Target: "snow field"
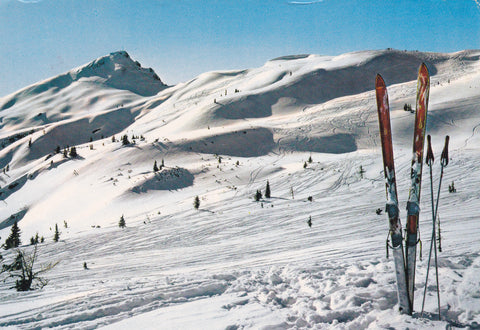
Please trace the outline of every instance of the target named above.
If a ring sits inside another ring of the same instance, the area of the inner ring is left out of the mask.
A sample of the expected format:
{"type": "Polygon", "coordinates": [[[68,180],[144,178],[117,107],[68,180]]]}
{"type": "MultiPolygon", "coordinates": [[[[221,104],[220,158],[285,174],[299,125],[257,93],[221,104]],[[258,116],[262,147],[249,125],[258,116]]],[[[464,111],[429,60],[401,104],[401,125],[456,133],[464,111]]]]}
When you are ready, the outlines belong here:
{"type": "MultiPolygon", "coordinates": [[[[480,286],[476,276],[479,267],[478,182],[478,118],[476,107],[478,74],[474,53],[448,54],[385,52],[356,52],[339,57],[297,56],[272,60],[261,68],[242,71],[206,73],[191,81],[153,93],[122,85],[122,74],[131,75],[130,69],[122,71],[114,54],[103,72],[91,72],[95,63],[76,69],[90,75],[63,87],[57,80],[44,82],[0,100],[5,131],[28,130],[38,101],[44,103],[47,120],[59,111],[59,104],[66,105],[65,118],[35,126],[36,132],[10,144],[0,151],[0,165],[12,168],[0,176],[3,198],[0,219],[2,241],[8,235],[12,220],[18,217],[24,243],[37,232],[47,240],[39,246],[39,264],[60,261],[46,276],[51,282],[41,290],[20,293],[10,289],[11,280],[0,286],[0,327],[21,328],[147,328],[271,329],[294,328],[337,328],[342,329],[479,327],[480,286]],[[439,211],[441,222],[443,252],[439,254],[440,287],[443,321],[436,321],[436,293],[431,272],[424,318],[419,315],[431,232],[431,205],[428,166],[423,168],[420,223],[423,245],[423,260],[418,261],[414,317],[398,314],[393,263],[385,258],[385,243],[388,227],[385,214],[377,215],[374,210],[386,206],[374,93],[364,71],[385,69],[392,112],[393,138],[401,220],[405,222],[410,170],[413,115],[403,111],[403,103],[415,104],[415,83],[410,78],[412,62],[428,59],[434,72],[426,134],[431,134],[436,161],[433,170],[436,195],[440,168],[439,157],[446,133],[451,136],[450,163],[445,171],[439,211]],[[59,136],[69,136],[68,144],[77,146],[77,160],[51,154],[59,136]],[[119,140],[122,134],[145,136],[128,147],[111,141],[111,134],[119,140]],[[264,190],[268,179],[273,197],[255,203],[252,198],[257,189],[264,190]],[[79,95],[91,95],[92,81],[97,86],[89,109],[73,100],[79,95]],[[338,86],[328,86],[317,96],[318,82],[335,75],[338,86]],[[61,242],[52,243],[54,223],[60,224],[61,242]],[[165,167],[158,173],[152,172],[153,162],[165,159],[165,167]],[[117,228],[122,213],[126,220],[126,229],[117,228]],[[457,192],[449,195],[447,187],[454,180],[457,192]],[[192,208],[195,195],[200,197],[200,210],[192,208]],[[303,166],[310,156],[314,161],[303,166]],[[312,227],[306,225],[311,215],[312,227]],[[398,70],[408,64],[409,70],[398,70]]],[[[15,251],[1,251],[6,263],[14,258],[15,251]]]]}

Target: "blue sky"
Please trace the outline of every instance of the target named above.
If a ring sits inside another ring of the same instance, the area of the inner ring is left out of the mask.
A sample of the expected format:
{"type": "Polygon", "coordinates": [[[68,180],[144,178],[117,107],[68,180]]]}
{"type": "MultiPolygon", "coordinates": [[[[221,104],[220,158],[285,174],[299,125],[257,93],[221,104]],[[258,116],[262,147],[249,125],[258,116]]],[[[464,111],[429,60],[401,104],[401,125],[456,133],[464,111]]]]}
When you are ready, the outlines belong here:
{"type": "Polygon", "coordinates": [[[0,0],[0,97],[43,79],[54,76],[114,51],[125,50],[145,67],[152,67],[165,83],[172,85],[193,78],[203,72],[214,70],[241,69],[261,66],[269,59],[285,55],[310,53],[326,55],[335,55],[351,51],[392,48],[424,51],[447,52],[480,48],[480,0],[409,0],[405,1],[371,0],[327,0],[319,1],[297,0],[245,0],[241,1],[185,0],[0,0]]]}

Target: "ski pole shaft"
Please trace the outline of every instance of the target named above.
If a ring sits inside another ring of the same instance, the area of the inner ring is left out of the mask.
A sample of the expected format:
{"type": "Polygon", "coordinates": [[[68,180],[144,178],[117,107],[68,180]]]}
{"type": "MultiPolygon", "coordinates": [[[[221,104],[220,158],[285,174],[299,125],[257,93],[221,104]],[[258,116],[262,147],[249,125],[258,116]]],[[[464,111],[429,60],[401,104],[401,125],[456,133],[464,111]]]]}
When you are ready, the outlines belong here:
{"type": "MultiPolygon", "coordinates": [[[[431,152],[431,141],[430,134],[427,138],[428,142],[427,163],[429,167],[431,188],[431,194],[432,214],[432,218],[434,219],[435,215],[434,203],[433,186],[432,166],[433,160],[433,152],[431,152]]],[[[421,316],[423,317],[425,302],[427,288],[430,268],[430,264],[432,251],[432,242],[431,240],[430,245],[427,267],[427,271],[424,290],[422,305],[421,316]]],[[[432,240],[436,239],[435,238],[435,219],[433,222],[433,227],[432,236],[432,240]]]]}
{"type": "Polygon", "coordinates": [[[433,184],[432,169],[433,157],[433,153],[431,147],[431,140],[430,135],[427,138],[428,143],[427,160],[427,164],[429,165],[430,171],[432,209],[433,225],[432,236],[432,240],[430,246],[430,251],[428,261],[427,272],[425,284],[421,315],[423,316],[425,299],[428,281],[432,248],[432,245],[435,249],[434,251],[435,265],[436,275],[437,297],[438,306],[439,320],[441,319],[440,300],[438,268],[437,248],[436,241],[436,229],[435,231],[436,220],[438,213],[438,208],[444,169],[448,164],[448,150],[449,136],[447,135],[445,139],[445,143],[444,148],[441,155],[441,171],[438,190],[436,204],[434,208],[433,184]]]}
{"type": "MultiPolygon", "coordinates": [[[[439,320],[441,319],[440,304],[440,298],[439,279],[438,272],[437,251],[436,238],[435,227],[436,219],[438,214],[439,196],[440,198],[441,185],[443,177],[444,168],[444,164],[442,161],[441,167],[441,171],[438,190],[436,203],[434,216],[433,221],[434,221],[432,239],[434,239],[434,245],[435,249],[434,254],[435,259],[436,281],[437,290],[438,312],[439,320]]],[[[433,204],[433,200],[432,198],[432,202],[433,204]]]]}
{"type": "MultiPolygon", "coordinates": [[[[442,181],[443,177],[444,169],[448,164],[449,160],[448,152],[449,136],[447,135],[445,139],[445,143],[444,148],[441,155],[441,171],[437,196],[434,218],[434,223],[438,215],[438,208],[442,181]]],[[[439,320],[441,320],[440,299],[439,277],[438,272],[437,251],[436,242],[436,238],[434,242],[435,250],[435,258],[436,276],[437,292],[438,310],[438,314],[439,320]]]]}
{"type": "Polygon", "coordinates": [[[440,306],[441,308],[440,297],[439,279],[438,268],[437,251],[436,238],[434,234],[434,251],[435,265],[436,279],[437,293],[438,311],[438,317],[440,321],[441,319],[441,311],[440,306]]]}

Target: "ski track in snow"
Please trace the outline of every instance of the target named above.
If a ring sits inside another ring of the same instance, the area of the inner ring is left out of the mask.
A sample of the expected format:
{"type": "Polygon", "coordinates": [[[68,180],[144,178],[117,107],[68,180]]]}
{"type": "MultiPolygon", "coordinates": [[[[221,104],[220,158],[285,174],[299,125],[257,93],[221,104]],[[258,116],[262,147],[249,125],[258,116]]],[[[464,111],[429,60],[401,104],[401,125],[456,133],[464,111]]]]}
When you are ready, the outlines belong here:
{"type": "MultiPolygon", "coordinates": [[[[8,234],[12,219],[18,217],[24,243],[38,231],[47,241],[39,246],[39,264],[60,263],[44,275],[50,283],[42,289],[26,292],[12,291],[13,281],[0,282],[0,327],[16,329],[53,328],[61,329],[130,328],[233,329],[255,328],[268,329],[306,328],[327,329],[480,327],[480,271],[478,165],[478,119],[475,99],[479,85],[475,61],[462,59],[470,53],[451,54],[443,65],[444,55],[392,52],[379,55],[388,67],[388,56],[405,56],[408,64],[412,56],[424,56],[438,64],[438,74],[432,78],[427,134],[431,134],[435,156],[439,155],[445,134],[451,135],[450,162],[444,174],[439,211],[443,251],[439,255],[439,265],[442,321],[437,321],[436,289],[432,271],[427,288],[426,315],[419,315],[427,266],[426,259],[431,233],[431,205],[427,166],[423,171],[420,223],[424,259],[417,262],[414,316],[398,314],[393,261],[385,259],[385,241],[388,229],[386,215],[374,212],[385,207],[385,190],[374,93],[352,83],[339,97],[312,104],[310,80],[338,67],[347,79],[350,65],[363,65],[376,57],[371,52],[347,54],[335,58],[311,56],[284,57],[269,62],[262,68],[240,71],[206,73],[190,81],[142,98],[131,93],[142,86],[127,86],[124,91],[98,88],[101,84],[92,77],[85,88],[79,80],[73,83],[79,91],[63,91],[60,98],[70,105],[66,123],[52,120],[30,135],[11,142],[7,133],[1,137],[10,143],[0,152],[1,166],[12,165],[10,171],[0,176],[3,198],[0,219],[2,241],[8,234]],[[69,131],[78,143],[79,158],[73,161],[58,154],[45,159],[54,138],[69,131]],[[112,134],[145,135],[127,148],[111,140],[112,134]],[[90,113],[76,105],[88,94],[93,83],[97,84],[90,113]],[[269,179],[273,197],[255,203],[252,198],[257,188],[263,190],[269,179]],[[68,220],[58,243],[51,242],[51,227],[68,220]],[[298,84],[295,97],[274,100],[293,84],[298,84]],[[152,172],[153,160],[165,159],[166,167],[154,176],[152,172]],[[128,227],[120,229],[116,223],[123,213],[128,227]],[[193,210],[193,197],[200,196],[200,209],[193,210]],[[453,180],[458,191],[449,195],[447,187],[453,180]],[[112,121],[118,120],[122,130],[116,131],[112,121]],[[311,155],[313,162],[302,167],[311,155]],[[29,137],[33,142],[31,150],[27,146],[29,137]],[[214,155],[218,149],[227,154],[214,155]],[[312,217],[312,228],[306,223],[312,217]]],[[[405,226],[410,170],[413,115],[403,111],[403,103],[415,103],[415,82],[406,79],[389,86],[400,217],[405,226]]],[[[48,91],[35,96],[33,104],[52,102],[49,90],[42,83],[4,100],[2,115],[9,130],[52,118],[48,113],[31,119],[27,91],[48,91]]],[[[433,168],[435,194],[441,166],[436,162],[433,168]]],[[[16,251],[0,251],[6,263],[11,261],[16,251]]],[[[130,65],[121,52],[124,68],[130,65]]],[[[151,73],[142,69],[134,75],[151,73]]]]}

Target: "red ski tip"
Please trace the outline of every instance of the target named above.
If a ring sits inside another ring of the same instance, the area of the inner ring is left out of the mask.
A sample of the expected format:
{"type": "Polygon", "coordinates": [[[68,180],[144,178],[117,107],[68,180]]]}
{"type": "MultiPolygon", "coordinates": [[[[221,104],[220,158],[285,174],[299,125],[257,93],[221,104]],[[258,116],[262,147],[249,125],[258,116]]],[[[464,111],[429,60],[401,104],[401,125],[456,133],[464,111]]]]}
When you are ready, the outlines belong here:
{"type": "Polygon", "coordinates": [[[376,75],[375,86],[377,87],[381,87],[385,86],[385,84],[384,80],[380,74],[378,74],[376,75]]]}
{"type": "Polygon", "coordinates": [[[428,75],[429,74],[428,69],[425,63],[422,63],[420,66],[419,70],[419,74],[426,75],[428,75]]]}

